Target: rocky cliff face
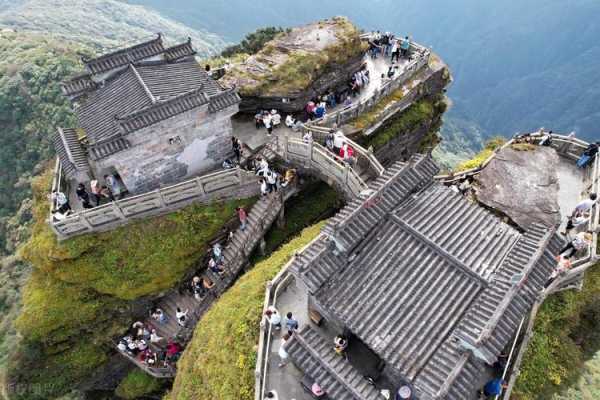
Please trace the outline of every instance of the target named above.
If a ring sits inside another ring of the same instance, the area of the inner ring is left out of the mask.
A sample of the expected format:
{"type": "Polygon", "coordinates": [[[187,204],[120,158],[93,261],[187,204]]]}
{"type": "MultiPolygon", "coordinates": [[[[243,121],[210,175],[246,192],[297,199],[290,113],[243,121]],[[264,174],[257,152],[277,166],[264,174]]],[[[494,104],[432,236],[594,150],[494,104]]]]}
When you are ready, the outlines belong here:
{"type": "Polygon", "coordinates": [[[347,79],[360,68],[365,48],[360,39],[358,29],[346,18],[336,17],[289,30],[266,44],[264,48],[241,64],[233,66],[220,81],[226,86],[237,87],[242,97],[241,111],[253,112],[258,108],[276,108],[286,112],[300,111],[310,99],[331,89],[346,83],[347,79]]]}

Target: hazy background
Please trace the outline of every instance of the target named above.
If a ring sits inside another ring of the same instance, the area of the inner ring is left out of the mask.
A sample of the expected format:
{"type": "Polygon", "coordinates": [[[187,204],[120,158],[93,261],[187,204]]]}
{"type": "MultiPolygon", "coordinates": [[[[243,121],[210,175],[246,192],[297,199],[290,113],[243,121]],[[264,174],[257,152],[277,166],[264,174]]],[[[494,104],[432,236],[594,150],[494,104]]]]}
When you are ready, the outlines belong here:
{"type": "Polygon", "coordinates": [[[305,0],[301,1],[277,0],[132,0],[128,2],[153,7],[163,14],[195,28],[200,28],[219,34],[227,41],[236,42],[249,32],[261,26],[272,25],[290,26],[334,15],[347,15],[363,29],[374,29],[412,35],[416,41],[433,47],[451,67],[455,81],[448,93],[454,104],[447,116],[443,132],[455,150],[478,146],[480,139],[497,134],[511,135],[518,131],[534,130],[542,126],[561,132],[577,131],[577,136],[588,139],[600,139],[600,70],[600,0],[529,0],[525,1],[437,0],[408,1],[404,0],[305,0]]]}

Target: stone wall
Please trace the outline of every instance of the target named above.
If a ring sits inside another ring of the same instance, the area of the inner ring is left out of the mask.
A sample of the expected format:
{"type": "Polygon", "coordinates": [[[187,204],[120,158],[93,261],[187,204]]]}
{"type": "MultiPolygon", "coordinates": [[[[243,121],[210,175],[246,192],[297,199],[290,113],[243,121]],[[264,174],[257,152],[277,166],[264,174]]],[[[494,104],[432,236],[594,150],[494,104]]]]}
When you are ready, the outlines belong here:
{"type": "Polygon", "coordinates": [[[114,168],[120,175],[129,192],[137,194],[153,190],[165,185],[176,183],[190,177],[204,173],[220,166],[225,158],[231,157],[231,139],[232,131],[231,116],[237,112],[237,104],[215,113],[208,113],[208,104],[170,118],[127,135],[131,147],[95,162],[94,169],[98,178],[114,168]]]}

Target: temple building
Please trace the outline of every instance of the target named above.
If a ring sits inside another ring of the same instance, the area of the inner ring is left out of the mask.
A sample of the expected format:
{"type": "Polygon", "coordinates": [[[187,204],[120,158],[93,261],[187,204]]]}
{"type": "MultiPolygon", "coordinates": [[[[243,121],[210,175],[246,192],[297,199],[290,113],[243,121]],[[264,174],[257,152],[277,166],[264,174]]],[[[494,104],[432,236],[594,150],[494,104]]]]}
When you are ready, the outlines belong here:
{"type": "MultiPolygon", "coordinates": [[[[298,289],[307,296],[306,307],[310,320],[284,344],[290,358],[311,382],[317,382],[332,400],[380,400],[380,390],[388,390],[392,397],[424,400],[477,399],[477,391],[493,374],[493,366],[514,338],[523,317],[527,315],[555,266],[554,255],[563,242],[555,230],[535,223],[524,232],[432,178],[439,170],[430,158],[418,156],[407,163],[396,163],[371,185],[371,193],[351,202],[325,227],[323,236],[297,256],[290,268],[298,289]],[[345,357],[335,353],[333,337],[344,335],[349,343],[345,357]]],[[[279,304],[285,313],[287,306],[279,304]]]]}
{"type": "Polygon", "coordinates": [[[130,194],[143,193],[214,169],[230,156],[232,131],[231,116],[237,113],[240,99],[235,90],[225,88],[211,78],[195,59],[195,52],[190,41],[170,47],[165,47],[160,34],[152,40],[91,59],[83,59],[86,71],[62,83],[62,92],[72,101],[79,127],[59,128],[54,140],[64,176],[73,183],[103,178],[107,173],[117,176],[130,194]]]}

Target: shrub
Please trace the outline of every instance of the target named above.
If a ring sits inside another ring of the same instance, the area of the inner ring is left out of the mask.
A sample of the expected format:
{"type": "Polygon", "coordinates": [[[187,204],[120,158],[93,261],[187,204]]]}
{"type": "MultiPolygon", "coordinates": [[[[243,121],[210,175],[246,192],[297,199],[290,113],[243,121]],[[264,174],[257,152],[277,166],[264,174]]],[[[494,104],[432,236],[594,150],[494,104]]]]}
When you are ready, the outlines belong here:
{"type": "Polygon", "coordinates": [[[489,140],[486,144],[483,150],[476,154],[472,159],[465,161],[461,163],[455,168],[454,172],[459,172],[467,170],[478,167],[490,157],[496,149],[500,147],[506,143],[506,139],[502,137],[498,136],[489,140]]]}
{"type": "Polygon", "coordinates": [[[129,400],[130,399],[136,399],[156,392],[162,388],[163,382],[147,374],[141,370],[136,368],[131,371],[120,383],[116,389],[115,394],[121,398],[129,400]]]}

